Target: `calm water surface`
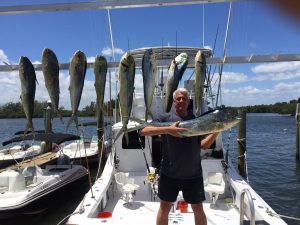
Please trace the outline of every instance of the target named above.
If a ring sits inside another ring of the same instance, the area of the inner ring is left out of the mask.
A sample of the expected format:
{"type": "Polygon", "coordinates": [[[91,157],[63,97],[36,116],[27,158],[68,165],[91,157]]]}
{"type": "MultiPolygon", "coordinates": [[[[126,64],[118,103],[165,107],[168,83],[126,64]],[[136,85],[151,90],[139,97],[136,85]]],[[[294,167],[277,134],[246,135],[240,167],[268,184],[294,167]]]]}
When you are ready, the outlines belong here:
{"type": "MultiPolygon", "coordinates": [[[[300,162],[297,163],[295,159],[295,137],[296,127],[294,117],[274,114],[247,114],[247,155],[249,182],[256,192],[279,214],[300,218],[300,162]]],[[[62,198],[62,203],[54,209],[50,210],[39,218],[35,225],[55,225],[67,215],[73,212],[75,208],[81,199],[81,197],[65,202],[62,198]]],[[[25,119],[2,119],[0,122],[0,140],[1,142],[11,137],[14,132],[18,130],[23,130],[25,126],[25,119]]],[[[223,135],[224,143],[228,143],[234,148],[230,153],[234,163],[237,156],[236,129],[228,133],[223,135]]],[[[59,120],[55,118],[53,127],[56,132],[65,132],[65,126],[61,124],[59,120]]],[[[96,127],[87,127],[84,131],[85,136],[90,136],[96,133],[96,127]]],[[[34,119],[35,129],[43,129],[43,119],[34,119]]],[[[299,225],[300,221],[285,219],[289,225],[299,225]]],[[[70,128],[69,132],[77,134],[74,126],[70,128]]],[[[91,121],[95,118],[85,118],[84,121],[91,121]]],[[[77,190],[81,195],[84,194],[84,190],[77,190]]]]}

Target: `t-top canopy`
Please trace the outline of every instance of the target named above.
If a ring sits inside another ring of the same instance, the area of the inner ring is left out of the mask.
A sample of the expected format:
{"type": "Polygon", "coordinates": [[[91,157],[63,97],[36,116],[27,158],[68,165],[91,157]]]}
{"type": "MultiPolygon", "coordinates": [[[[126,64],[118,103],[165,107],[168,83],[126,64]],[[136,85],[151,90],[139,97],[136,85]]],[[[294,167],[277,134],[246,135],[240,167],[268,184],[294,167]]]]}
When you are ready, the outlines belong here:
{"type": "Polygon", "coordinates": [[[63,133],[35,133],[35,135],[31,134],[21,135],[17,137],[15,137],[9,140],[2,142],[3,147],[4,146],[15,142],[20,142],[26,140],[27,140],[46,141],[55,143],[59,145],[60,144],[67,141],[78,140],[80,139],[80,136],[75,135],[71,134],[63,133]]]}

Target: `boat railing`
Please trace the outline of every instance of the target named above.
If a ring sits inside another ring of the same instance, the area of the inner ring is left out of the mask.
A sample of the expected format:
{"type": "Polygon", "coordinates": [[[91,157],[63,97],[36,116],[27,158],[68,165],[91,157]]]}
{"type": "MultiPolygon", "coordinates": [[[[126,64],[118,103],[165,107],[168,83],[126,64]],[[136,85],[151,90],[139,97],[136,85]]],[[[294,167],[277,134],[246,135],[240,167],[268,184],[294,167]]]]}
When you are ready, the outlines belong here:
{"type": "Polygon", "coordinates": [[[255,225],[255,213],[253,199],[251,194],[249,190],[250,189],[243,189],[241,194],[240,201],[240,225],[243,225],[243,220],[245,212],[245,205],[244,201],[245,195],[246,194],[248,201],[250,209],[250,225],[255,225]]]}

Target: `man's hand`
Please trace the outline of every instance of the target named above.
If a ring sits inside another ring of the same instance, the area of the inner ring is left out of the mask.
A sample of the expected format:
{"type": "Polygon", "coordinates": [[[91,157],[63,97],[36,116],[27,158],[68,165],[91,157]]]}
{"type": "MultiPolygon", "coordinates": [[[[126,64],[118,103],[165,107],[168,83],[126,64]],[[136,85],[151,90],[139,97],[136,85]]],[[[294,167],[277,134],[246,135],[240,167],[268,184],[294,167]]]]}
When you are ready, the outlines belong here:
{"type": "Polygon", "coordinates": [[[181,132],[188,130],[185,128],[179,128],[178,126],[180,122],[179,120],[178,122],[177,122],[172,125],[168,127],[168,134],[175,137],[181,138],[182,136],[181,132]]]}

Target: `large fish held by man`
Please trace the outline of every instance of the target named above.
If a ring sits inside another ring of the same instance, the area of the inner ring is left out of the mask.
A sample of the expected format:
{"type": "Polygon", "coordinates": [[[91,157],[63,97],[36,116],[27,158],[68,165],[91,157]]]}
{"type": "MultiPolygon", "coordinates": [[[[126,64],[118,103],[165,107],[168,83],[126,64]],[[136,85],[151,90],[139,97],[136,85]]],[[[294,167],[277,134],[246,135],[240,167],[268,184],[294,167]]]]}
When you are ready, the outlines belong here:
{"type": "Polygon", "coordinates": [[[206,59],[204,53],[200,50],[199,50],[196,55],[195,58],[195,88],[194,86],[195,94],[195,114],[196,116],[200,116],[202,112],[202,101],[203,97],[204,83],[206,75],[206,59]]]}
{"type": "Polygon", "coordinates": [[[42,53],[42,70],[44,75],[45,85],[50,97],[52,106],[54,110],[58,115],[59,116],[62,123],[63,123],[62,115],[61,114],[59,110],[59,96],[60,92],[59,83],[59,64],[57,58],[55,54],[51,49],[47,48],[45,48],[42,53]]]}
{"type": "Polygon", "coordinates": [[[105,57],[97,55],[95,59],[94,68],[95,81],[96,97],[96,108],[97,120],[99,126],[99,123],[103,123],[103,109],[104,99],[105,89],[107,70],[107,61],[105,57]]]}
{"type": "Polygon", "coordinates": [[[118,76],[120,88],[119,93],[120,109],[122,120],[122,128],[118,134],[116,136],[116,140],[121,133],[123,131],[125,135],[128,144],[129,140],[127,130],[127,126],[131,112],[133,100],[134,87],[135,71],[135,62],[133,56],[129,53],[125,53],[122,57],[119,65],[118,76]]]}
{"type": "Polygon", "coordinates": [[[177,89],[179,82],[181,79],[183,75],[188,64],[188,55],[185,53],[181,53],[172,61],[168,70],[168,75],[166,88],[165,105],[165,110],[166,112],[170,112],[173,102],[173,92],[177,89]]]}
{"type": "MultiPolygon", "coordinates": [[[[181,128],[185,128],[186,130],[181,132],[182,137],[187,137],[203,135],[219,132],[230,129],[238,124],[241,120],[238,116],[237,110],[223,109],[219,109],[217,110],[209,111],[194,119],[184,121],[180,121],[177,127],[181,128]]],[[[129,118],[139,124],[132,128],[128,129],[128,132],[141,129],[147,126],[160,127],[167,127],[176,123],[172,122],[154,122],[148,123],[144,121],[133,118],[129,118]]]]}
{"type": "Polygon", "coordinates": [[[73,120],[74,121],[76,125],[77,130],[78,128],[78,118],[77,114],[81,98],[85,77],[87,65],[87,61],[86,57],[84,53],[78,50],[79,51],[76,51],[71,60],[69,68],[70,80],[70,85],[69,87],[71,104],[72,110],[72,114],[68,122],[66,130],[67,129],[68,129],[73,120]]]}
{"type": "Polygon", "coordinates": [[[151,112],[150,110],[152,103],[155,89],[156,85],[157,70],[157,66],[155,56],[152,49],[149,49],[145,51],[142,62],[142,73],[143,77],[144,97],[146,109],[145,116],[145,121],[147,121],[149,114],[152,118],[153,117],[151,112]]]}
{"type": "Polygon", "coordinates": [[[34,104],[36,88],[36,74],[33,66],[31,62],[27,57],[21,56],[19,62],[19,75],[21,83],[21,96],[20,96],[23,108],[26,116],[27,122],[26,128],[24,133],[25,133],[29,130],[33,131],[34,133],[34,129],[32,120],[34,111],[34,104]]]}

